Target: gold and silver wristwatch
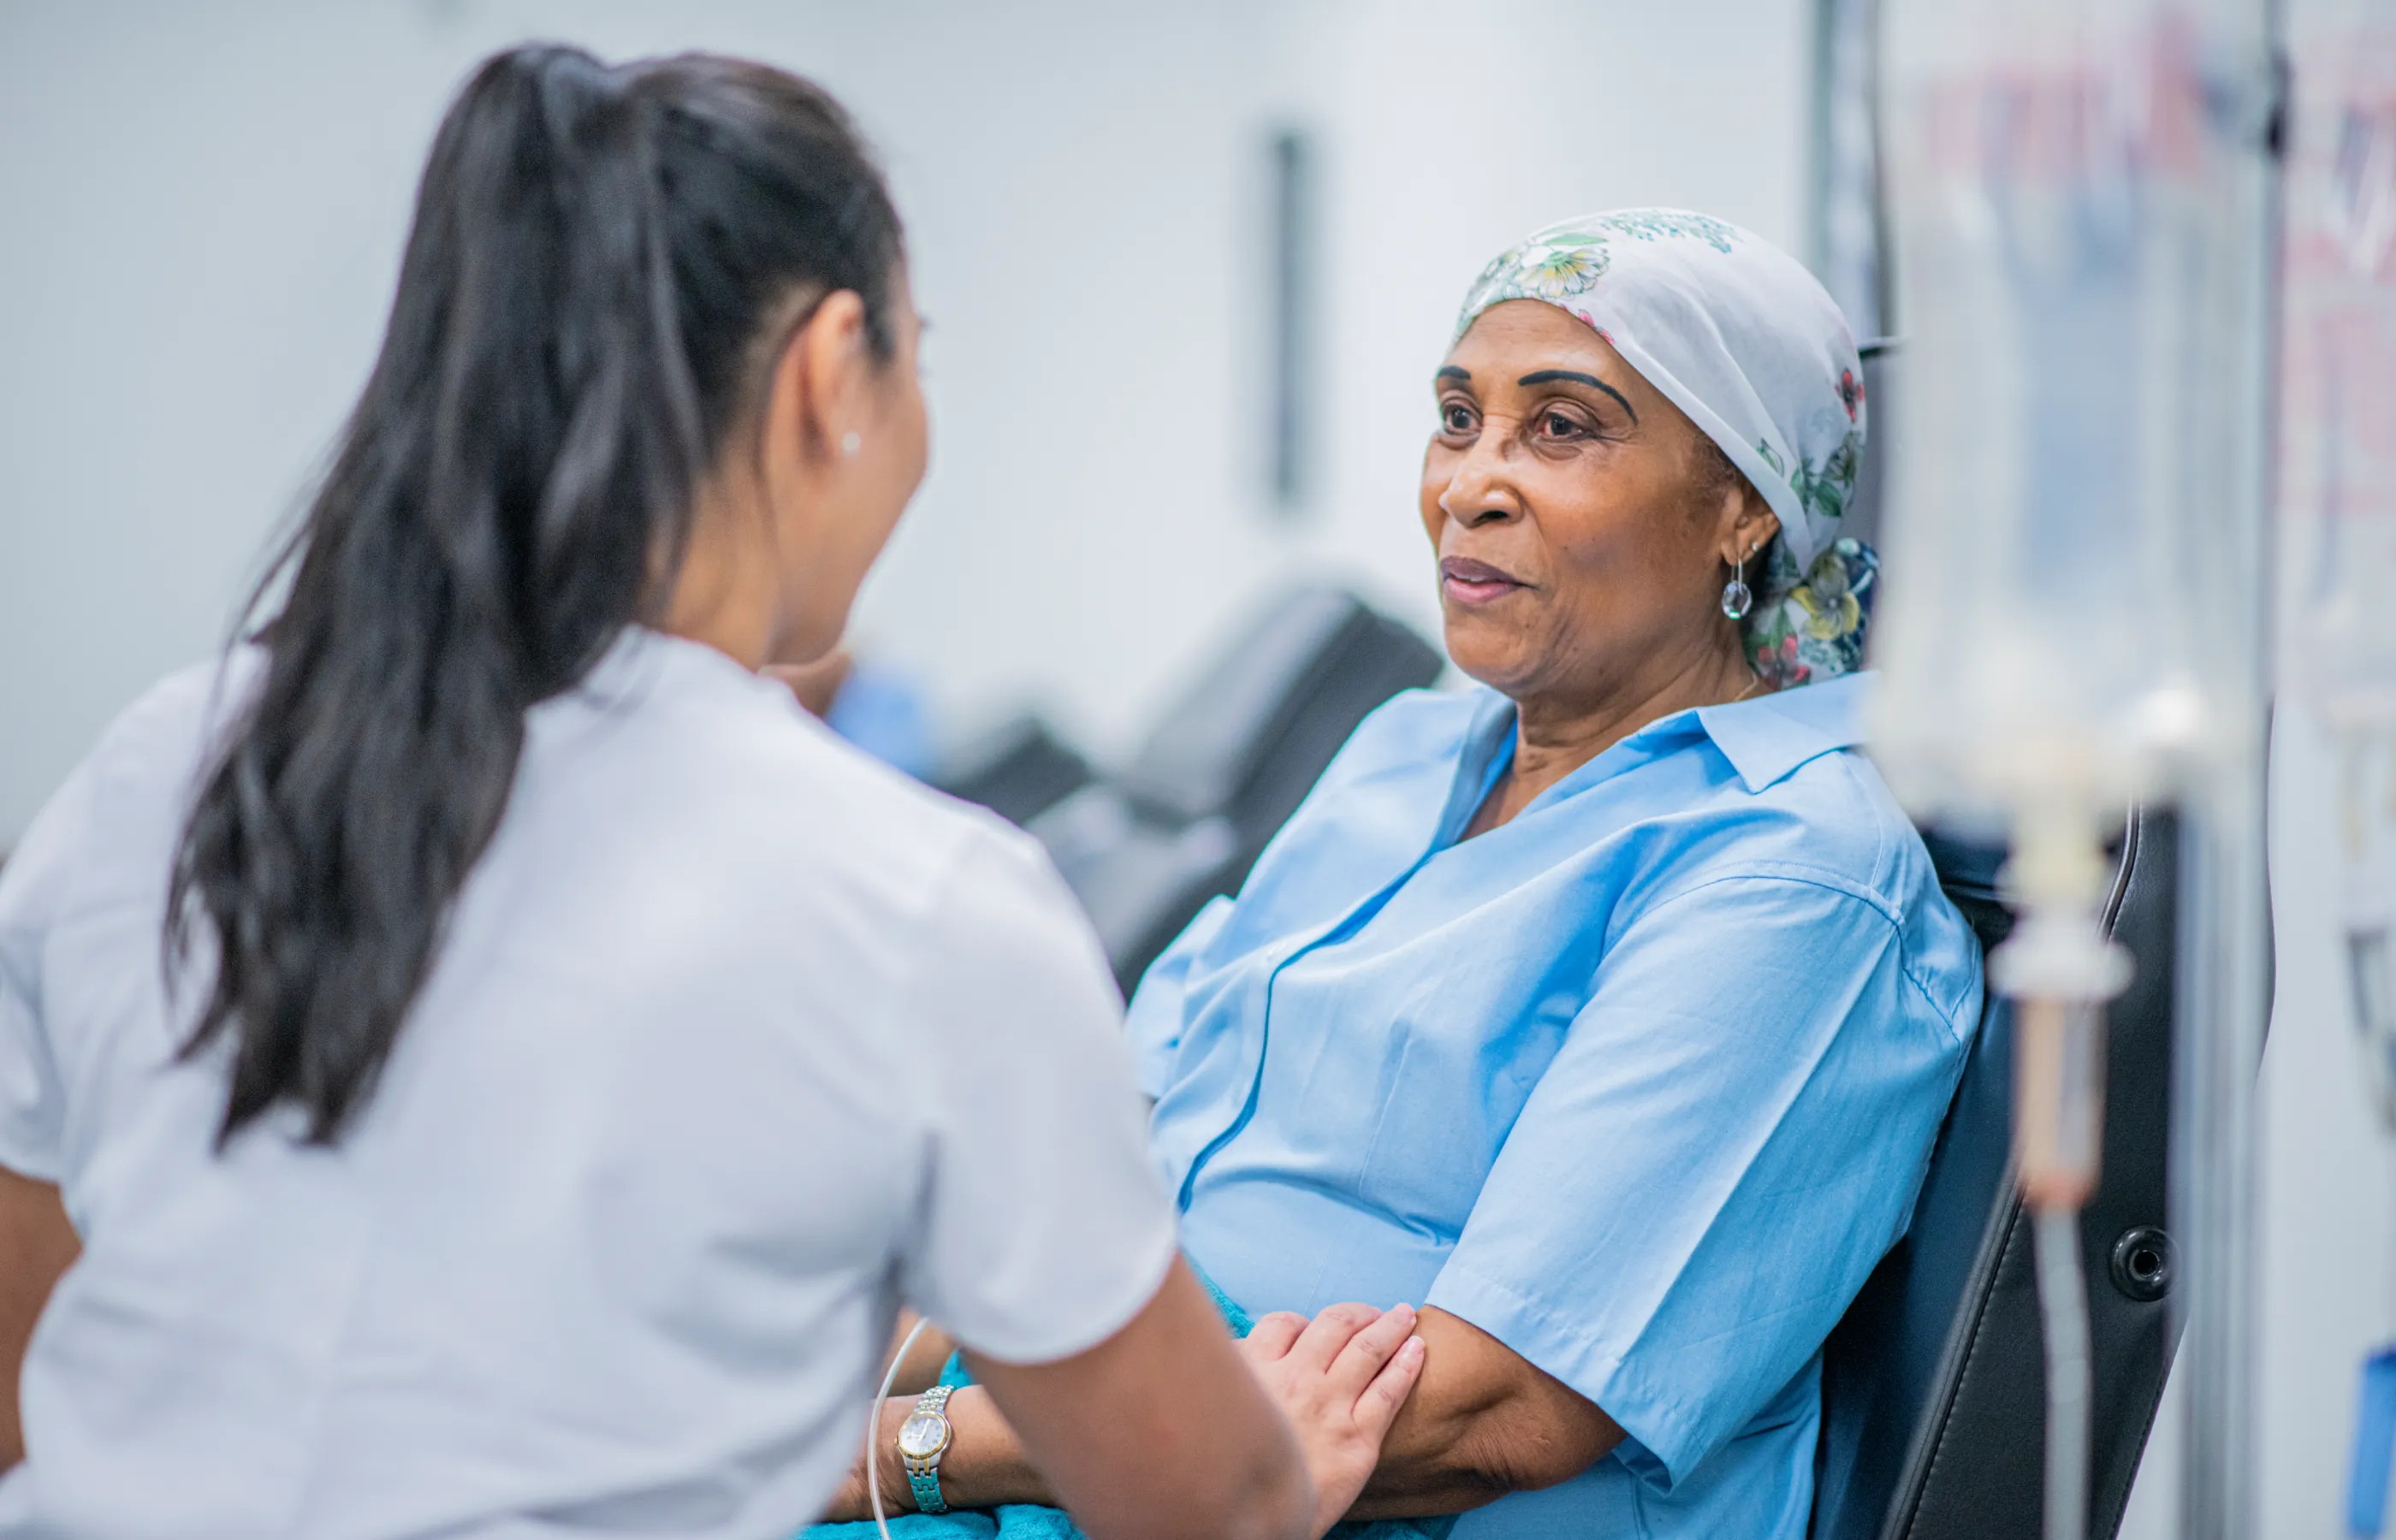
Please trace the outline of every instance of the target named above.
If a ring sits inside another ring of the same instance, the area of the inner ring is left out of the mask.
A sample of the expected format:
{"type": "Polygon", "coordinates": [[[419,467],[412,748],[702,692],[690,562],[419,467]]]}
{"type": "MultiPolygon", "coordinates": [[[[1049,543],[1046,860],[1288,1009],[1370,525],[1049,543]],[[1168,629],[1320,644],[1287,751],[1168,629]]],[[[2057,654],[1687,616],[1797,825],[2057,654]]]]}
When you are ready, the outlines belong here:
{"type": "Polygon", "coordinates": [[[926,1514],[941,1514],[949,1510],[938,1486],[938,1470],[952,1439],[952,1427],[944,1408],[954,1387],[940,1384],[925,1392],[897,1434],[898,1449],[919,1510],[926,1514]]]}

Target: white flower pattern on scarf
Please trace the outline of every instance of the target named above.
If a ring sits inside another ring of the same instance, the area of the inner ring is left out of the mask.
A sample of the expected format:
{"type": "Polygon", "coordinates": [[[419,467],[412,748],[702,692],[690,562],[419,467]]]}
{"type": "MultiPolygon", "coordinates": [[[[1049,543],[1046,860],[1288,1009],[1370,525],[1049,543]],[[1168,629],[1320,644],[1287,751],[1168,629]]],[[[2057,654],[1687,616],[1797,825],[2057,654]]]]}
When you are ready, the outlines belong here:
{"type": "Polygon", "coordinates": [[[1839,532],[1859,472],[1867,426],[1860,363],[1843,314],[1810,273],[1773,245],[1724,220],[1682,209],[1635,208],[1583,216],[1537,232],[1488,263],[1470,289],[1456,327],[1459,338],[1484,309],[1511,299],[1554,304],[1591,327],[1724,449],[1779,515],[1783,533],[1760,580],[1746,636],[1758,670],[1779,687],[1833,677],[1859,666],[1878,568],[1870,548],[1839,532]]]}

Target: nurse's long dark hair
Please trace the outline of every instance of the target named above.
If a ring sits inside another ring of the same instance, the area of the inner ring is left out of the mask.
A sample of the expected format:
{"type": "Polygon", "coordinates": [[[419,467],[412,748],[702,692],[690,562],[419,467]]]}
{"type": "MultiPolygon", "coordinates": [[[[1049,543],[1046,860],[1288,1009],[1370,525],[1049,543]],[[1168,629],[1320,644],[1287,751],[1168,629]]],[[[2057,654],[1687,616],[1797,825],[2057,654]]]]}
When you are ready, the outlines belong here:
{"type": "Polygon", "coordinates": [[[447,914],[506,806],[531,706],[574,684],[630,623],[658,618],[686,544],[695,488],[752,406],[772,352],[810,297],[847,288],[863,298],[871,348],[886,362],[902,234],[885,188],[841,108],[817,86],[759,65],[693,56],[609,68],[577,49],[531,46],[495,56],[475,73],[442,122],[421,182],[384,346],[313,503],[251,605],[287,575],[287,599],[260,629],[264,676],[200,787],[174,865],[166,943],[171,977],[202,948],[216,963],[185,1056],[230,1041],[231,1082],[220,1140],[283,1104],[300,1109],[310,1141],[332,1143],[366,1099],[438,952],[447,914]]]}

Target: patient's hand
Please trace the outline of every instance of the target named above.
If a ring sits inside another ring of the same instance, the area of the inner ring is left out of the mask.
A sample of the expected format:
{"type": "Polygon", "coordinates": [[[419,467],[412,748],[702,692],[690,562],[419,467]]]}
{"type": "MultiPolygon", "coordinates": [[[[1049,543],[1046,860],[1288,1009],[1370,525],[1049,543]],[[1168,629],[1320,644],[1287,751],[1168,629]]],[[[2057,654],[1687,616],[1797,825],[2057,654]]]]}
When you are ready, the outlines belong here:
{"type": "Polygon", "coordinates": [[[1320,1535],[1348,1512],[1377,1467],[1384,1439],[1419,1376],[1425,1353],[1411,1307],[1401,1305],[1386,1312],[1360,1304],[1338,1304],[1324,1310],[1311,1321],[1291,1312],[1263,1316],[1238,1347],[1296,1433],[1318,1497],[1314,1533],[1320,1535]]]}
{"type": "MultiPolygon", "coordinates": [[[[1316,1494],[1315,1535],[1345,1515],[1374,1469],[1391,1426],[1414,1387],[1425,1358],[1422,1343],[1412,1335],[1415,1313],[1404,1307],[1386,1313],[1358,1304],[1327,1308],[1312,1322],[1287,1313],[1266,1316],[1238,1348],[1258,1381],[1291,1427],[1316,1494]]],[[[980,1508],[1017,1503],[1057,1506],[1058,1500],[982,1387],[961,1388],[947,1404],[954,1437],[938,1478],[945,1498],[952,1508],[980,1508]]],[[[898,1429],[913,1409],[913,1396],[894,1396],[883,1403],[875,1465],[885,1511],[895,1514],[915,1511],[914,1496],[893,1450],[898,1429]]],[[[866,1474],[861,1466],[854,1468],[822,1517],[832,1521],[870,1518],[866,1474]]],[[[1185,1288],[1211,1322],[1212,1313],[1192,1281],[1185,1288]]]]}

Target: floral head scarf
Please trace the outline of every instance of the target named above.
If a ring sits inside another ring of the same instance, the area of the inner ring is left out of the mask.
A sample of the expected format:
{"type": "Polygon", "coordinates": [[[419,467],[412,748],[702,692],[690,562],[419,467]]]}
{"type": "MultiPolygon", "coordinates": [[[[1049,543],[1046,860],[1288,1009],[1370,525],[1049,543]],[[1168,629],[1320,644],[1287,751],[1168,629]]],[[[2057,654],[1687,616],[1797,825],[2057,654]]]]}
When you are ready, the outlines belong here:
{"type": "Polygon", "coordinates": [[[1592,214],[1543,229],[1495,259],[1474,283],[1458,315],[1458,337],[1489,306],[1524,298],[1554,304],[1588,325],[1711,439],[1765,498],[1782,526],[1746,631],[1759,671],[1777,686],[1848,672],[1859,663],[1878,562],[1869,548],[1839,532],[1859,471],[1867,424],[1860,360],[1842,312],[1815,278],[1792,258],[1749,232],[1704,214],[1644,207],[1592,214]]]}

